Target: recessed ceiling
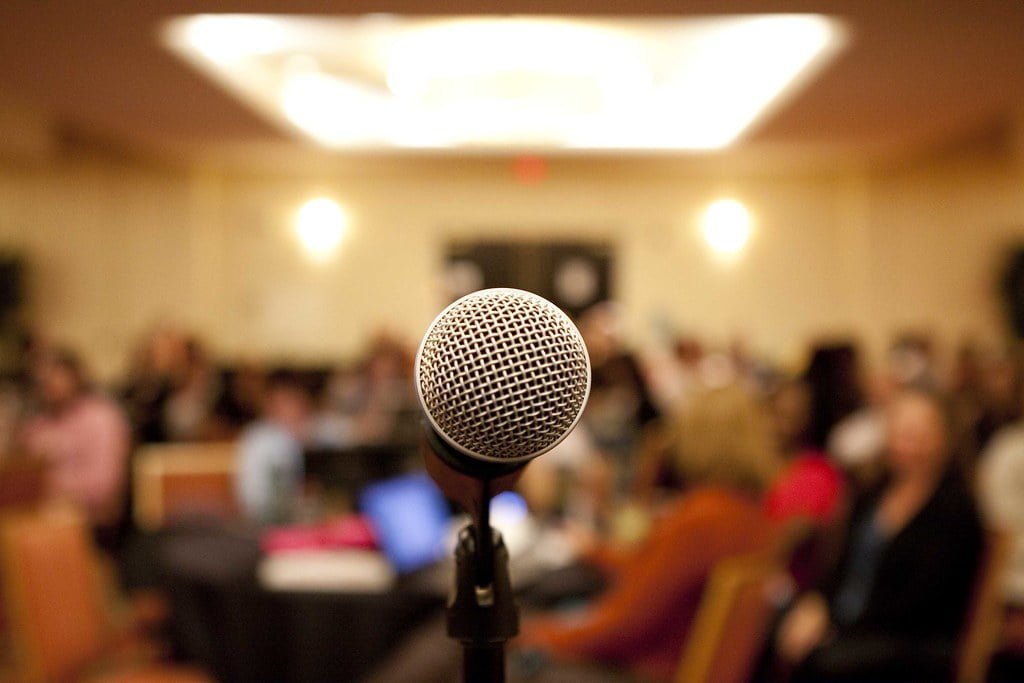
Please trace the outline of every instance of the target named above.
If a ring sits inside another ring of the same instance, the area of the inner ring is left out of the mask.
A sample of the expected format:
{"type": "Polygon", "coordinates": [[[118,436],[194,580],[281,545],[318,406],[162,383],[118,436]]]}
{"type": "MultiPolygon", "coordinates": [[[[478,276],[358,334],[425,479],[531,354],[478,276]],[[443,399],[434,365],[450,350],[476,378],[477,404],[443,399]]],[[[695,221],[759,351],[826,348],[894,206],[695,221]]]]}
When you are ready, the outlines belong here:
{"type": "MultiPolygon", "coordinates": [[[[1021,117],[1024,93],[1024,2],[1013,0],[774,0],[635,0],[628,5],[629,14],[651,20],[688,20],[715,15],[780,14],[823,14],[840,19],[850,32],[848,44],[827,66],[756,119],[718,159],[750,158],[760,163],[778,151],[810,159],[823,166],[851,160],[875,159],[883,161],[940,145],[1009,116],[1021,117]]],[[[381,10],[381,3],[364,0],[165,0],[158,2],[125,2],[121,0],[77,0],[73,3],[6,0],[0,3],[0,102],[21,103],[62,127],[146,153],[211,157],[249,150],[280,150],[305,160],[320,157],[306,135],[297,135],[272,116],[256,110],[164,48],[159,36],[169,20],[185,15],[253,13],[349,20],[381,10]]],[[[509,13],[556,16],[590,15],[613,20],[622,19],[623,3],[610,0],[533,0],[529,1],[449,0],[443,4],[409,0],[395,0],[387,5],[394,14],[412,18],[447,14],[501,16],[509,13]]]]}
{"type": "Polygon", "coordinates": [[[378,14],[352,18],[323,18],[264,15],[204,15],[175,18],[164,29],[167,46],[271,120],[328,148],[475,148],[495,150],[713,150],[729,146],[770,107],[814,74],[841,46],[844,34],[840,22],[820,15],[789,14],[647,19],[636,17],[609,19],[529,16],[412,18],[378,14]]]}

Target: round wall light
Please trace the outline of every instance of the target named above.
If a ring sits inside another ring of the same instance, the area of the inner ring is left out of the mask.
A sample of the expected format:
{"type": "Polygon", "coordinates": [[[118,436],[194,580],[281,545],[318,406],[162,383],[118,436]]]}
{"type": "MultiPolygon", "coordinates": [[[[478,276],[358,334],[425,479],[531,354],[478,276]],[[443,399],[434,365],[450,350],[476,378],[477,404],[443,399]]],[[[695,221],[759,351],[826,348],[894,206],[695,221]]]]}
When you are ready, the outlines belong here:
{"type": "Polygon", "coordinates": [[[335,201],[326,197],[319,197],[308,200],[300,208],[296,216],[296,233],[303,248],[312,259],[322,261],[331,256],[339,246],[347,227],[348,219],[342,207],[335,201]]]}
{"type": "Polygon", "coordinates": [[[722,255],[735,255],[743,249],[749,240],[751,232],[751,216],[745,206],[740,202],[734,199],[719,199],[711,204],[706,210],[703,217],[703,230],[704,238],[715,253],[722,255]]]}

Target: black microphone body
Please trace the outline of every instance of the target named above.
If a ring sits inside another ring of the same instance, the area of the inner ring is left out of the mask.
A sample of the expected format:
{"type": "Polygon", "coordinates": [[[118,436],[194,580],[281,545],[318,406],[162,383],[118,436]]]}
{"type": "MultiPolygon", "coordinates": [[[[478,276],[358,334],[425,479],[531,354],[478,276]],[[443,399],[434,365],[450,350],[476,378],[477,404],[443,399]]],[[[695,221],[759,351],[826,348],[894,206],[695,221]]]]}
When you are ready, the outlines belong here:
{"type": "Polygon", "coordinates": [[[467,457],[444,440],[426,419],[422,424],[424,438],[428,447],[445,465],[462,474],[482,480],[491,480],[510,474],[525,467],[527,463],[506,463],[478,460],[467,457]]]}

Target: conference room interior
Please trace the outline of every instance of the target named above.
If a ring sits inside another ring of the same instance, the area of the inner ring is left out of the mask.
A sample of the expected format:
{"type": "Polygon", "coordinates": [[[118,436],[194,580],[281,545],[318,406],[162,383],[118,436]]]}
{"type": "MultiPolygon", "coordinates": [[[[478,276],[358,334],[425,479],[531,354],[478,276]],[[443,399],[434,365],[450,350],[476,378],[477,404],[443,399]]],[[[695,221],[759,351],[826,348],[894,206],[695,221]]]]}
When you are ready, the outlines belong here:
{"type": "MultiPolygon", "coordinates": [[[[489,515],[506,548],[520,622],[504,653],[509,683],[716,683],[830,681],[1024,681],[1024,4],[1017,0],[688,0],[395,3],[224,0],[7,2],[0,3],[0,681],[444,682],[460,680],[463,653],[444,625],[459,530],[471,521],[461,494],[471,486],[434,454],[450,437],[423,413],[418,348],[426,330],[448,305],[479,290],[514,287],[547,299],[574,322],[589,353],[590,395],[577,425],[555,446],[493,484],[489,515]]],[[[466,376],[431,366],[458,393],[466,376]]],[[[473,382],[500,381],[481,367],[473,382]]]]}

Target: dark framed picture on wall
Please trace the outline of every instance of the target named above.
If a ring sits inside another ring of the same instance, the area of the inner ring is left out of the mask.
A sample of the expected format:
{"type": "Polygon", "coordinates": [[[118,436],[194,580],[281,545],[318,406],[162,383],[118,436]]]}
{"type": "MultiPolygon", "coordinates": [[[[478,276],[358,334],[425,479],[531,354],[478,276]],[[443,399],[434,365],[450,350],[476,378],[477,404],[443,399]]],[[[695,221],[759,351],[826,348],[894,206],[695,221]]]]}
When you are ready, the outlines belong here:
{"type": "Polygon", "coordinates": [[[531,291],[552,301],[574,318],[594,304],[610,299],[613,291],[613,257],[610,245],[603,242],[531,241],[465,241],[452,243],[447,246],[444,279],[447,297],[452,300],[478,289],[497,287],[510,287],[531,291]]]}

